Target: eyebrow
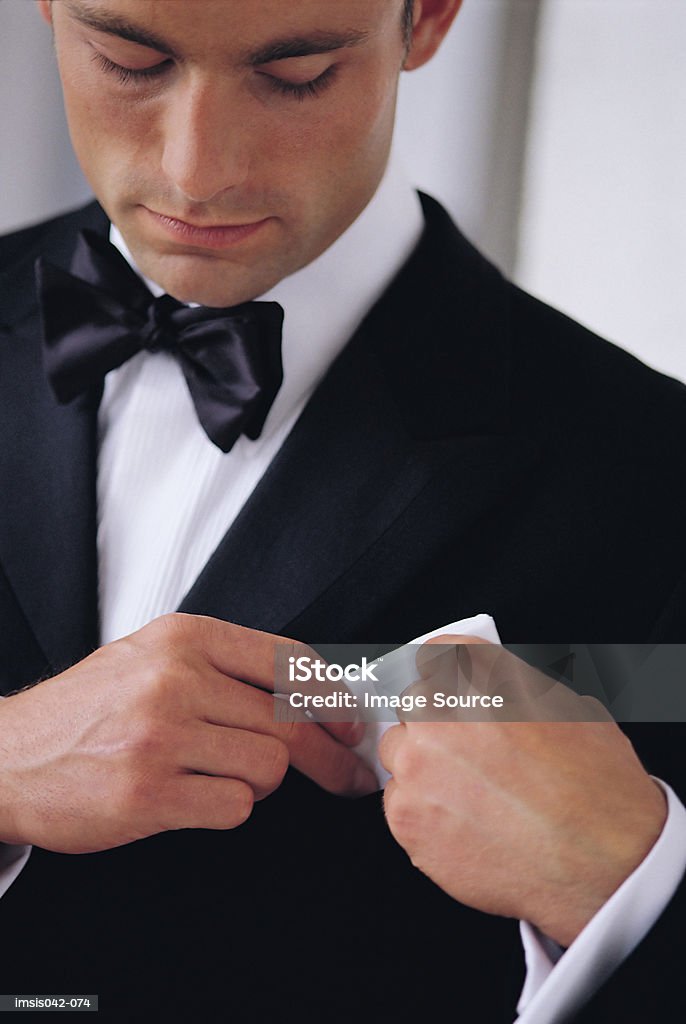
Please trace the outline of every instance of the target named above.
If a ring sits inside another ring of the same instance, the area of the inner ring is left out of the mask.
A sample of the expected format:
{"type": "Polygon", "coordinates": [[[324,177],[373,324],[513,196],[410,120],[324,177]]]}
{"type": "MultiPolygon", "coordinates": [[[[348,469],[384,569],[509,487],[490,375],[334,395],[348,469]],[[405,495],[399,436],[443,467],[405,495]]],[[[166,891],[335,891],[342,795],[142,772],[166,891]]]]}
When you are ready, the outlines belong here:
{"type": "Polygon", "coordinates": [[[117,36],[123,39],[158,51],[170,57],[179,58],[170,45],[160,37],[142,28],[115,14],[90,7],[87,3],[77,2],[73,0],[64,0],[68,13],[78,22],[99,32],[117,36]]]}
{"type": "Polygon", "coordinates": [[[275,41],[246,56],[246,63],[255,66],[262,65],[282,60],[326,53],[341,49],[354,47],[366,41],[369,37],[369,32],[349,30],[341,32],[332,32],[316,31],[307,35],[293,37],[275,41]]]}
{"type": "MultiPolygon", "coordinates": [[[[244,52],[240,62],[249,66],[259,66],[283,60],[326,53],[359,45],[369,38],[369,32],[357,30],[346,30],[339,32],[315,31],[311,33],[275,40],[254,51],[244,52]]],[[[80,23],[97,31],[111,35],[157,51],[175,59],[181,59],[172,46],[161,37],[115,14],[93,8],[80,0],[65,0],[65,6],[72,17],[80,23]]]]}

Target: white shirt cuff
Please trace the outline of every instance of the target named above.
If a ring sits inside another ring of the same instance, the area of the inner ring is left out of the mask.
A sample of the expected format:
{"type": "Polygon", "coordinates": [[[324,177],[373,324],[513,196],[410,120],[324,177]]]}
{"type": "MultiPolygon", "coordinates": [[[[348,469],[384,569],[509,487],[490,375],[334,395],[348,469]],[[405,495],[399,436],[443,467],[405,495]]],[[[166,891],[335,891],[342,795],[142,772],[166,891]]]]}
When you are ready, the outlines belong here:
{"type": "Polygon", "coordinates": [[[4,895],[23,869],[28,859],[32,848],[28,846],[15,846],[0,843],[0,899],[4,895]]]}
{"type": "Polygon", "coordinates": [[[639,944],[657,920],[674,894],[686,870],[686,809],[668,785],[656,779],[668,799],[668,817],[660,837],[644,860],[594,916],[566,952],[527,922],[519,923],[526,960],[527,975],[518,1006],[518,1024],[554,1024],[565,1019],[583,1005],[639,944]]]}

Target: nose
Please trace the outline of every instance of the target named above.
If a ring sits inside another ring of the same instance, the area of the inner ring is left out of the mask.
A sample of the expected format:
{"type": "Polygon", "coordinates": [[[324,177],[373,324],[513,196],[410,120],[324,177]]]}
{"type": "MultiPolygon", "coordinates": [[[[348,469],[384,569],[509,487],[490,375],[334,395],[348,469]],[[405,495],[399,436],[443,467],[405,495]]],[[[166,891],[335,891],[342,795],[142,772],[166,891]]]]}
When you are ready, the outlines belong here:
{"type": "Polygon", "coordinates": [[[248,175],[248,157],[245,134],[236,106],[229,101],[226,88],[214,82],[185,82],[170,98],[165,112],[162,169],[166,176],[188,200],[199,203],[206,203],[222,192],[242,184],[248,175]]]}

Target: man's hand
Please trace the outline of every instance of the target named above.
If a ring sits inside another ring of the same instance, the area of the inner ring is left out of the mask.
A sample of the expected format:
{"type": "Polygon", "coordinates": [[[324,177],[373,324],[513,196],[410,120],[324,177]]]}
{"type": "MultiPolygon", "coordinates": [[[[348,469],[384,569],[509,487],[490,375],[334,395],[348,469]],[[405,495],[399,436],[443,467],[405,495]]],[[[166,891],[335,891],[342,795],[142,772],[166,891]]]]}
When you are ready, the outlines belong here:
{"type": "MultiPolygon", "coordinates": [[[[385,733],[378,754],[392,777],[384,794],[386,816],[392,833],[416,866],[454,898],[485,912],[527,920],[561,945],[568,947],[596,912],[645,857],[661,833],[666,817],[666,801],[660,789],[646,773],[626,737],[597,702],[576,695],[495,645],[459,647],[433,658],[430,643],[421,648],[417,666],[423,678],[409,690],[415,693],[501,694],[505,699],[502,711],[465,710],[450,713],[453,720],[437,720],[437,712],[421,711],[424,721],[407,720],[385,733]]],[[[467,637],[440,637],[431,644],[481,645],[486,642],[467,637]]]]}
{"type": "MultiPolygon", "coordinates": [[[[274,677],[275,647],[290,641],[206,617],[175,614],[164,616],[130,636],[102,648],[66,672],[0,702],[0,842],[37,845],[56,852],[81,853],[107,849],[167,830],[185,828],[233,829],[249,817],[254,803],[278,788],[290,763],[330,792],[357,796],[377,789],[375,778],[348,746],[360,741],[362,728],[347,722],[316,725],[281,701],[275,716],[274,677]]],[[[292,642],[295,655],[312,652],[292,642]]]]}

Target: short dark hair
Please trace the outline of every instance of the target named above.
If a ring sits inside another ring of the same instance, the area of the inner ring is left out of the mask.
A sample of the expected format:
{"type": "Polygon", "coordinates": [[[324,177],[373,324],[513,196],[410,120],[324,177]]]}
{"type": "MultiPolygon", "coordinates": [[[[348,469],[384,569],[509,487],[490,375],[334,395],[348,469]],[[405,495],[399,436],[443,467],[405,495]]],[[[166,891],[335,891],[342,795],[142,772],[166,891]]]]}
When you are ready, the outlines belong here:
{"type": "Polygon", "coordinates": [[[413,24],[414,0],[404,0],[403,23],[403,29],[406,47],[409,49],[412,40],[413,24]]]}

